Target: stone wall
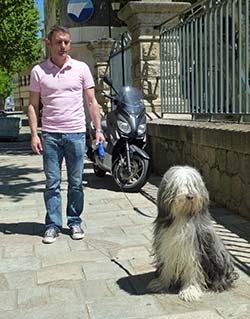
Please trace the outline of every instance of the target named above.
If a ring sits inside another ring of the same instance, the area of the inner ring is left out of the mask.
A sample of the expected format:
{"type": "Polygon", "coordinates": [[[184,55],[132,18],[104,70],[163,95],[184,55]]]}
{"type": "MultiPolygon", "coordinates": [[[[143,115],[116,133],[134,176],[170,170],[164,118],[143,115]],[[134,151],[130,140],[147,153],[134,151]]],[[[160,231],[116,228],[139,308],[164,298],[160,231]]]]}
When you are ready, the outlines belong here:
{"type": "Polygon", "coordinates": [[[94,67],[93,76],[95,81],[96,87],[95,91],[97,100],[100,106],[102,115],[106,114],[110,111],[111,107],[110,100],[102,95],[102,91],[109,95],[110,93],[110,87],[102,81],[104,75],[109,75],[108,68],[108,64],[109,56],[114,40],[112,39],[99,39],[101,40],[96,40],[89,43],[88,47],[92,54],[94,61],[94,67]]]}
{"type": "Polygon", "coordinates": [[[202,175],[209,191],[211,200],[243,216],[250,218],[250,126],[246,124],[236,124],[205,122],[200,122],[173,120],[168,120],[155,120],[148,123],[149,146],[149,151],[152,157],[152,168],[155,173],[163,174],[171,165],[188,165],[196,167],[202,175]]]}

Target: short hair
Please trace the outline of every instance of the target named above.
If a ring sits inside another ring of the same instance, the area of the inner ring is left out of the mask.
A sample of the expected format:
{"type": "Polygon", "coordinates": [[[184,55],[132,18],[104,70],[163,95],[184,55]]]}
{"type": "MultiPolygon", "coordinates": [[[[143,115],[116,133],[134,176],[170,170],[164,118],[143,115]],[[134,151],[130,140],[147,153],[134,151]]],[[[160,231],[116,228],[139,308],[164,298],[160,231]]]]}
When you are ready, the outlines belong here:
{"type": "Polygon", "coordinates": [[[48,31],[48,35],[47,37],[50,42],[52,39],[53,33],[56,32],[60,32],[70,34],[69,29],[65,27],[58,25],[53,25],[50,29],[49,33],[48,31]]]}

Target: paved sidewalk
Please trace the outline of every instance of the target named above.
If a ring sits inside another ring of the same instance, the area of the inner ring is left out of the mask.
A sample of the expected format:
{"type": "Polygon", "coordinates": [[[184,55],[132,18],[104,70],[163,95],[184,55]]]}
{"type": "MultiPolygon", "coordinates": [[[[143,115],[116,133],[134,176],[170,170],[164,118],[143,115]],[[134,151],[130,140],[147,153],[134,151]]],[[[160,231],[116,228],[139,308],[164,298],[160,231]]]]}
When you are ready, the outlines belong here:
{"type": "MultiPolygon", "coordinates": [[[[99,180],[93,173],[91,163],[86,162],[84,183],[85,197],[84,227],[86,234],[85,240],[75,241],[71,239],[64,219],[65,228],[55,243],[50,245],[42,244],[44,216],[43,191],[44,187],[44,177],[42,169],[42,158],[31,154],[26,132],[23,128],[20,141],[0,143],[0,315],[2,319],[50,319],[54,318],[69,319],[223,319],[250,319],[250,222],[232,214],[225,210],[214,207],[212,211],[216,221],[215,226],[233,255],[239,268],[240,277],[234,290],[218,294],[207,294],[197,303],[184,303],[175,294],[153,295],[147,294],[146,286],[153,275],[152,260],[150,254],[152,238],[152,223],[156,213],[155,199],[160,177],[153,175],[139,194],[124,194],[116,188],[110,174],[99,180]]],[[[64,168],[62,179],[63,205],[65,212],[66,198],[66,181],[64,168]]]]}

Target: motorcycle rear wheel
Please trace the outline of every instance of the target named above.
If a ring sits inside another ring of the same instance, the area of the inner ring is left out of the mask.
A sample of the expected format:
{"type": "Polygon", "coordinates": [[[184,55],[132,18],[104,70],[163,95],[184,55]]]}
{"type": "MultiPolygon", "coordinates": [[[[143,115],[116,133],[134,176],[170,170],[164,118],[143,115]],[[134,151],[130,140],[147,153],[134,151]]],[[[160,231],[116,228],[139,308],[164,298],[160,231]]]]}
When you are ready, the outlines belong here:
{"type": "Polygon", "coordinates": [[[144,186],[148,179],[149,175],[149,160],[143,157],[138,154],[133,154],[131,157],[131,174],[129,175],[127,174],[126,161],[124,161],[119,158],[114,162],[112,173],[114,179],[116,183],[123,191],[128,192],[136,192],[140,190],[144,186]]]}
{"type": "Polygon", "coordinates": [[[98,165],[94,164],[93,165],[94,172],[96,176],[101,178],[105,176],[106,175],[106,171],[105,171],[100,168],[99,167],[98,165]]]}

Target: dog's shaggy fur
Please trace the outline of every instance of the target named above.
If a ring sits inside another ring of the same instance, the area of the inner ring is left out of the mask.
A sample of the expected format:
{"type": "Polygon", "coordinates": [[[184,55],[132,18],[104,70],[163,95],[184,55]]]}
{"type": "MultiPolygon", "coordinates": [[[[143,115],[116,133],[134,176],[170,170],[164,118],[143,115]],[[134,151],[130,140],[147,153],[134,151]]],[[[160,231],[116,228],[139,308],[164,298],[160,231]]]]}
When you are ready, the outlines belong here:
{"type": "Polygon", "coordinates": [[[198,300],[205,290],[220,291],[226,290],[230,288],[237,277],[231,258],[213,227],[211,218],[208,210],[209,196],[208,192],[199,172],[194,168],[187,166],[172,166],[165,174],[161,182],[157,195],[158,215],[154,223],[154,232],[153,251],[155,259],[156,273],[156,278],[151,281],[148,287],[151,292],[162,292],[174,287],[178,287],[179,291],[179,297],[186,301],[191,301],[198,300]]]}

